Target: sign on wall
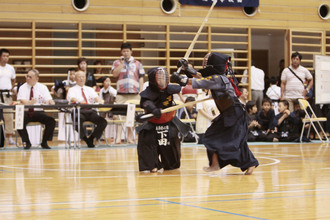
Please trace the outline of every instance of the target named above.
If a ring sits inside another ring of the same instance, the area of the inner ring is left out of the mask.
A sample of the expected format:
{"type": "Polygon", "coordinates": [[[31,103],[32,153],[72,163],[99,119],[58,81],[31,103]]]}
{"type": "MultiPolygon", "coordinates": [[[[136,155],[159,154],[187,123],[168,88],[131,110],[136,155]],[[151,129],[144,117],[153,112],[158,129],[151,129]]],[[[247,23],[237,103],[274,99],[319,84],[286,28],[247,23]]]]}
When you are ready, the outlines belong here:
{"type": "MultiPolygon", "coordinates": [[[[218,0],[218,1],[215,6],[218,7],[258,7],[259,5],[259,0],[218,0]]],[[[179,3],[185,5],[194,5],[211,6],[213,2],[212,0],[179,0],[179,3]]]]}
{"type": "Polygon", "coordinates": [[[315,89],[315,103],[318,104],[329,104],[330,102],[330,56],[314,55],[314,61],[315,77],[314,81],[315,89]]]}

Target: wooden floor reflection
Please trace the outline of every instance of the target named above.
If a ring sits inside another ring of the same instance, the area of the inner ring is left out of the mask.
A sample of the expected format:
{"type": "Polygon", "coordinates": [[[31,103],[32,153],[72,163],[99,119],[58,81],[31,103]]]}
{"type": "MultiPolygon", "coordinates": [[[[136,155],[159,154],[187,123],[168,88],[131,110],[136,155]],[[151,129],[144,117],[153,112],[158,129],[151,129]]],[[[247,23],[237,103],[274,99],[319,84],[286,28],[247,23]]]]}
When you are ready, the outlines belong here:
{"type": "Polygon", "coordinates": [[[10,149],[0,151],[0,183],[0,219],[108,219],[206,219],[330,219],[329,201],[330,197],[330,148],[327,144],[313,143],[303,144],[285,144],[249,145],[260,164],[252,176],[246,176],[237,168],[228,166],[220,171],[212,173],[206,173],[202,171],[202,167],[208,165],[204,146],[187,145],[182,147],[182,165],[180,169],[162,173],[144,174],[138,172],[136,146],[116,147],[101,147],[94,149],[68,150],[61,148],[50,150],[31,150],[27,151],[10,149]]]}

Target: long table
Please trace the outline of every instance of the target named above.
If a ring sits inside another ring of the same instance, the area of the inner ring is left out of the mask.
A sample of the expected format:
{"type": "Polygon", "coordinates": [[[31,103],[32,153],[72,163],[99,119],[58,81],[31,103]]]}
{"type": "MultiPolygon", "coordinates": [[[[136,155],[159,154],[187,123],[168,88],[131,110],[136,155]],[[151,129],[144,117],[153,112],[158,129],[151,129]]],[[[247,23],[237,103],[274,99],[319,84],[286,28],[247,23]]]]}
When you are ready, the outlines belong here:
{"type": "MultiPolygon", "coordinates": [[[[34,108],[51,109],[56,109],[60,112],[64,112],[72,114],[73,122],[73,128],[74,130],[77,124],[78,126],[78,132],[80,135],[80,109],[83,108],[88,108],[99,109],[104,112],[109,112],[109,111],[116,115],[126,115],[127,109],[127,104],[86,104],[76,103],[74,104],[66,104],[44,105],[45,104],[37,105],[24,105],[25,110],[26,109],[34,108]],[[78,114],[77,121],[75,119],[76,114],[78,114]]],[[[0,109],[11,109],[15,110],[15,105],[8,105],[2,104],[1,106],[0,104],[0,109]]],[[[74,141],[74,148],[80,148],[80,142],[79,140],[77,145],[74,141]]],[[[136,106],[139,107],[139,105],[136,106]]]]}

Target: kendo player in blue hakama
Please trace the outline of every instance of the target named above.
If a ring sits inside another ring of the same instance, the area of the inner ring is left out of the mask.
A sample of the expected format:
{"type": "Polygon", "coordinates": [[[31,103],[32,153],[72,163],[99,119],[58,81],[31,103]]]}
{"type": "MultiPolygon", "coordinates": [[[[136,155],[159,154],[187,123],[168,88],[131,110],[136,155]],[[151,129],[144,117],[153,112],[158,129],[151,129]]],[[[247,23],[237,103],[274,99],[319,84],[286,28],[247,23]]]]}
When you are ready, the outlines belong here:
{"type": "Polygon", "coordinates": [[[204,167],[204,171],[209,172],[219,170],[229,164],[233,166],[238,167],[248,175],[252,174],[254,170],[259,164],[247,145],[248,132],[247,115],[245,108],[240,102],[235,92],[239,91],[230,76],[232,72],[230,64],[230,56],[218,53],[209,53],[205,68],[197,71],[188,66],[187,60],[183,59],[178,62],[178,67],[182,66],[182,68],[188,77],[182,76],[175,72],[171,77],[171,81],[178,83],[183,86],[189,82],[194,89],[202,88],[211,90],[212,96],[220,113],[212,122],[209,128],[208,128],[202,141],[206,148],[209,161],[209,167],[204,167]],[[192,75],[194,78],[190,78],[192,75]]]}
{"type": "MultiPolygon", "coordinates": [[[[149,86],[145,90],[140,93],[141,98],[140,102],[140,106],[144,109],[146,113],[152,113],[154,117],[145,122],[135,130],[139,133],[137,149],[138,154],[139,170],[146,173],[153,172],[161,172],[164,170],[170,170],[180,168],[181,151],[180,138],[179,140],[178,131],[185,137],[189,131],[189,126],[183,123],[175,116],[176,111],[161,114],[161,110],[175,105],[173,98],[173,94],[179,93],[181,90],[181,86],[177,85],[169,84],[169,74],[165,68],[157,67],[149,70],[148,73],[149,86]]],[[[141,115],[135,120],[142,122],[141,115]]]]}

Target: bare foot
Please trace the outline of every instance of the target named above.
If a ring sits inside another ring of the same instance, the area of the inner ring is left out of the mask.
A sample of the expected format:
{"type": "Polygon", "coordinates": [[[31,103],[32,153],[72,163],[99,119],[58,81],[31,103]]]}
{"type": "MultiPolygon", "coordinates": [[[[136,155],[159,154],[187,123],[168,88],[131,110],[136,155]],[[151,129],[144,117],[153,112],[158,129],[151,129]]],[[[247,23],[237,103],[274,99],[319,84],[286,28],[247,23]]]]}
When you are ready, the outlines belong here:
{"type": "Polygon", "coordinates": [[[159,173],[163,173],[164,171],[164,169],[162,168],[156,171],[159,173]]]}
{"type": "Polygon", "coordinates": [[[244,175],[251,175],[253,172],[255,168],[255,166],[250,166],[252,167],[249,167],[246,171],[244,175]]]}
{"type": "Polygon", "coordinates": [[[215,171],[220,170],[220,167],[218,166],[211,166],[209,167],[203,167],[203,170],[206,172],[211,172],[215,171]]]}
{"type": "Polygon", "coordinates": [[[158,169],[157,168],[153,168],[151,171],[152,173],[157,172],[158,169]]]}

